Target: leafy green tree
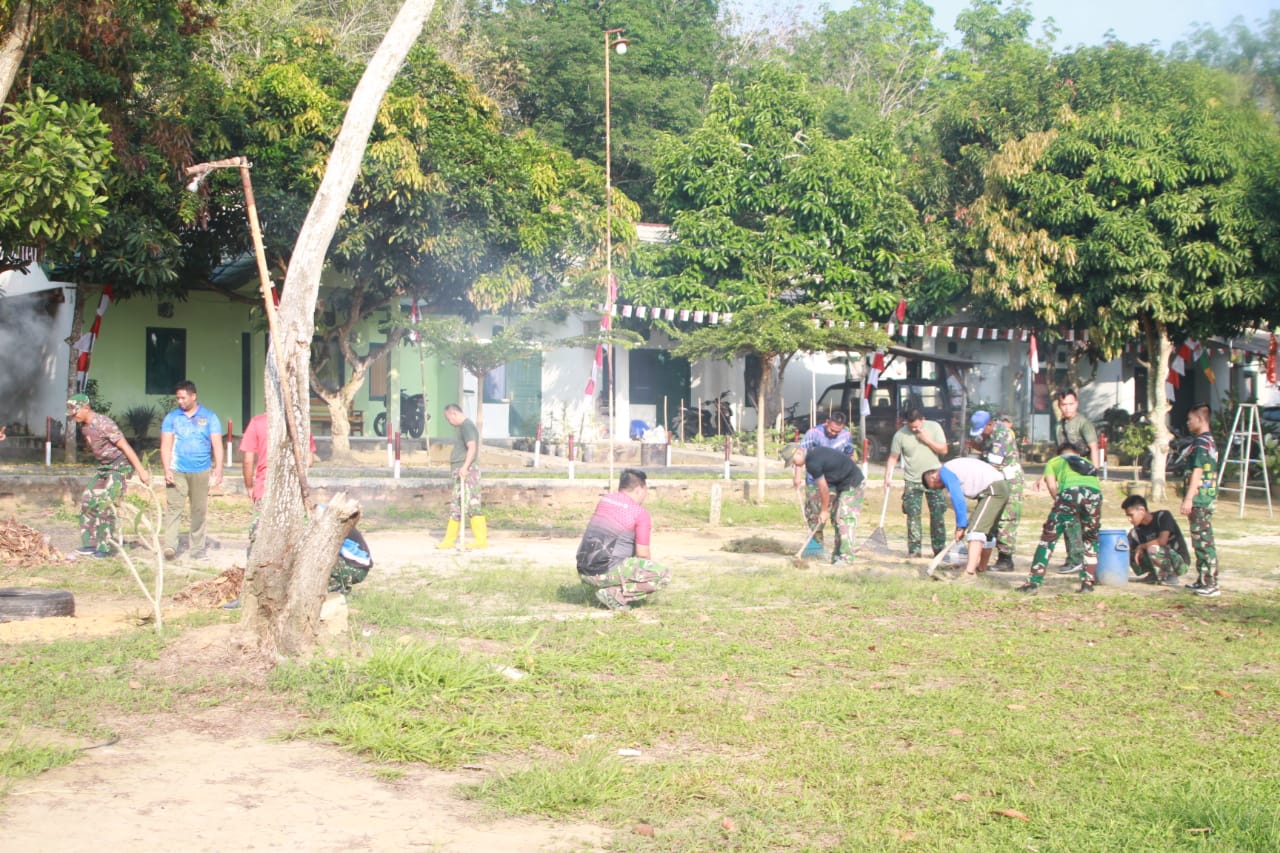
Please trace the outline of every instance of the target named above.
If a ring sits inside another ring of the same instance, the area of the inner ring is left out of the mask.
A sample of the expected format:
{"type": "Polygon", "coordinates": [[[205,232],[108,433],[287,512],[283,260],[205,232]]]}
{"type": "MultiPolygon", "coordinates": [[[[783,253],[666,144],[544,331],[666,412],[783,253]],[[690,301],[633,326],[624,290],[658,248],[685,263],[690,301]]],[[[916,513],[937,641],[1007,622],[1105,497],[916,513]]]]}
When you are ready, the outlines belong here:
{"type": "MultiPolygon", "coordinates": [[[[49,243],[45,257],[60,266],[58,274],[76,283],[78,304],[88,301],[94,289],[111,282],[119,299],[143,294],[182,299],[187,284],[182,275],[188,261],[182,245],[181,168],[192,161],[191,142],[208,116],[202,107],[211,102],[212,79],[192,59],[213,18],[186,0],[120,0],[87,8],[82,3],[35,0],[29,6],[36,15],[19,70],[31,91],[40,88],[68,105],[92,104],[108,127],[113,155],[97,195],[107,198],[107,215],[80,238],[49,243]]],[[[80,337],[80,312],[73,319],[72,340],[80,337]]],[[[74,382],[75,352],[70,353],[69,383],[74,382]]],[[[77,161],[65,161],[60,168],[82,169],[77,161]]],[[[67,442],[66,457],[74,458],[74,442],[67,442]]],[[[85,162],[83,169],[101,169],[102,163],[85,162]]]]}
{"type": "Polygon", "coordinates": [[[1251,106],[1233,103],[1223,79],[1194,66],[1166,62],[1145,49],[1115,45],[1078,51],[1059,64],[1076,106],[1062,109],[1051,128],[1007,142],[989,165],[987,189],[971,213],[989,265],[975,272],[974,289],[1011,308],[1033,312],[1045,325],[1074,324],[1088,326],[1092,345],[1102,357],[1113,357],[1134,338],[1146,341],[1151,359],[1149,399],[1157,432],[1153,469],[1154,490],[1164,495],[1163,449],[1169,441],[1164,381],[1175,339],[1229,331],[1272,312],[1280,256],[1275,249],[1275,164],[1280,156],[1280,137],[1251,106]]]}
{"type": "MultiPolygon", "coordinates": [[[[510,362],[532,354],[542,348],[540,343],[530,336],[527,323],[504,327],[487,340],[476,337],[465,323],[456,318],[440,318],[421,325],[421,346],[448,361],[466,370],[476,377],[480,388],[484,387],[486,376],[510,362]]],[[[483,434],[484,405],[477,404],[476,428],[483,434]]]]}
{"type": "Polygon", "coordinates": [[[659,194],[677,238],[659,251],[658,277],[629,285],[650,304],[678,304],[685,307],[737,312],[748,306],[786,299],[822,305],[835,316],[854,319],[887,315],[917,282],[946,267],[946,258],[935,253],[917,212],[903,193],[894,151],[856,138],[834,141],[816,127],[817,106],[798,78],[770,65],[739,93],[722,84],[715,87],[704,125],[685,137],[664,136],[659,161],[659,194]]]}
{"type": "Polygon", "coordinates": [[[78,246],[97,237],[107,214],[104,194],[104,180],[112,159],[108,130],[97,108],[82,102],[68,104],[37,88],[29,98],[6,107],[0,130],[0,251],[0,272],[25,266],[14,250],[27,245],[43,253],[53,246],[78,246]]]}
{"type": "Polygon", "coordinates": [[[1186,41],[1175,44],[1170,52],[1172,58],[1197,62],[1208,67],[1223,69],[1238,77],[1247,87],[1257,106],[1276,119],[1280,106],[1280,10],[1272,9],[1251,28],[1243,18],[1237,17],[1220,32],[1209,25],[1199,26],[1186,41]]]}
{"type": "MultiPolygon", "coordinates": [[[[467,313],[529,304],[560,285],[569,268],[592,261],[599,239],[603,177],[595,168],[545,144],[530,130],[508,135],[491,103],[425,45],[416,46],[380,108],[358,182],[351,194],[332,249],[329,265],[349,284],[330,286],[318,299],[317,331],[329,350],[341,350],[350,373],[338,383],[327,383],[313,370],[313,389],[331,409],[335,454],[348,452],[347,411],[378,352],[360,338],[368,316],[387,311],[386,345],[396,346],[409,328],[400,308],[402,298],[423,302],[431,312],[467,313]]],[[[229,144],[251,156],[260,172],[261,207],[274,211],[268,220],[269,250],[279,267],[288,266],[289,239],[311,193],[358,65],[337,55],[319,31],[311,30],[306,40],[286,32],[238,84],[225,131],[229,144]]]]}
{"type": "MultiPolygon", "coordinates": [[[[817,105],[797,76],[768,65],[740,93],[723,84],[712,90],[711,107],[702,127],[684,137],[664,137],[659,160],[659,197],[670,214],[675,240],[648,253],[653,275],[626,283],[627,297],[642,303],[731,312],[736,316],[727,335],[733,336],[779,311],[778,339],[797,344],[790,352],[761,344],[757,351],[781,372],[796,349],[822,349],[827,341],[810,321],[814,339],[806,343],[794,337],[799,315],[855,321],[885,316],[928,277],[945,272],[948,263],[902,190],[895,152],[858,138],[831,140],[817,126],[817,105]],[[738,317],[757,317],[742,324],[738,317]]],[[[761,426],[770,422],[769,395],[759,396],[761,426]]],[[[763,464],[762,437],[757,451],[763,464]]]]}
{"type": "Polygon", "coordinates": [[[860,133],[881,123],[894,127],[912,126],[925,119],[936,107],[937,79],[944,70],[941,49],[944,36],[933,24],[933,10],[921,0],[859,0],[842,12],[825,8],[818,24],[812,25],[794,45],[786,62],[816,87],[826,90],[826,127],[837,138],[860,133]]]}
{"type": "Polygon", "coordinates": [[[522,72],[513,90],[517,121],[533,128],[550,143],[564,147],[576,157],[604,164],[604,30],[623,26],[631,47],[625,56],[614,56],[611,63],[612,143],[613,181],[620,190],[640,204],[645,217],[654,217],[657,209],[653,194],[655,142],[660,132],[682,134],[698,125],[708,89],[723,76],[721,60],[726,41],[718,24],[717,0],[612,0],[608,4],[592,0],[489,0],[479,12],[476,27],[484,42],[500,46],[522,72]]]}
{"type": "MultiPolygon", "coordinates": [[[[888,337],[879,330],[842,322],[829,326],[814,314],[813,305],[784,305],[766,303],[751,305],[734,315],[731,322],[699,328],[680,336],[674,352],[691,360],[718,358],[728,360],[754,354],[762,364],[779,364],[779,378],[785,369],[785,364],[799,351],[838,352],[888,344],[888,337]]],[[[757,500],[763,503],[766,466],[765,439],[767,428],[764,401],[770,397],[771,371],[762,369],[756,393],[759,417],[756,432],[757,482],[757,500]]]]}

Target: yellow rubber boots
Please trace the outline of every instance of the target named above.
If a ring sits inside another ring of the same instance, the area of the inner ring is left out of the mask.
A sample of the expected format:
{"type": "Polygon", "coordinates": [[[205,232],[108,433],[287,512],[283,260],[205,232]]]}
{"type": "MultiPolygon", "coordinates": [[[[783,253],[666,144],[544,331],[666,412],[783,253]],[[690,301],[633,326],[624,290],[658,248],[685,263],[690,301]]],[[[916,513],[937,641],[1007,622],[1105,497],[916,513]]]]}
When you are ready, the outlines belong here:
{"type": "Polygon", "coordinates": [[[473,537],[472,541],[467,545],[468,549],[484,549],[487,545],[487,522],[485,516],[474,516],[470,520],[473,537]]]}
{"type": "Polygon", "coordinates": [[[446,549],[454,547],[460,530],[460,524],[458,520],[450,519],[445,536],[437,545],[437,549],[446,549]]]}

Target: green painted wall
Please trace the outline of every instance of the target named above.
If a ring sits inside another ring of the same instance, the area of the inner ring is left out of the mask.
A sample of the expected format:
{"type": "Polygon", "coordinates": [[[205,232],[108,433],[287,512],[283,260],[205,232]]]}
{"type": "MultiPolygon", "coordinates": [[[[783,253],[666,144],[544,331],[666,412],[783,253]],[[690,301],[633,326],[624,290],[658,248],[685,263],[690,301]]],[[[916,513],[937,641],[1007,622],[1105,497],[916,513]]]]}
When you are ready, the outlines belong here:
{"type": "MultiPolygon", "coordinates": [[[[211,292],[193,292],[187,302],[172,302],[173,316],[161,318],[155,300],[134,299],[112,304],[103,319],[100,335],[95,345],[89,375],[98,382],[100,396],[109,403],[115,416],[131,406],[150,404],[168,411],[175,407],[171,393],[149,396],[145,391],[145,338],[148,327],[187,329],[186,377],[197,385],[200,402],[218,414],[224,425],[232,419],[237,436],[242,433],[246,421],[243,403],[246,371],[242,350],[242,334],[251,333],[248,372],[250,416],[263,411],[263,375],[266,339],[261,320],[252,319],[250,306],[231,302],[211,292]]],[[[458,369],[428,355],[423,365],[415,346],[400,345],[387,363],[399,371],[401,387],[409,393],[427,392],[430,436],[452,438],[454,432],[443,418],[443,407],[457,398],[458,369]]],[[[364,411],[366,435],[373,435],[373,418],[386,409],[382,396],[371,399],[368,380],[356,396],[354,407],[364,411]]],[[[385,341],[385,335],[378,330],[386,318],[373,318],[366,322],[357,352],[366,354],[369,344],[385,341]]],[[[82,310],[86,332],[92,322],[97,305],[96,298],[82,310]]],[[[152,433],[158,435],[158,423],[152,433]]]]}
{"type": "MultiPolygon", "coordinates": [[[[160,317],[156,301],[136,298],[112,304],[104,316],[91,359],[89,378],[97,380],[100,396],[110,404],[112,413],[118,415],[129,406],[151,404],[170,412],[175,406],[171,391],[163,395],[147,395],[145,388],[145,341],[147,327],[187,329],[186,377],[196,384],[200,402],[217,413],[224,424],[229,417],[234,422],[237,435],[242,430],[242,375],[241,332],[250,329],[248,306],[234,304],[210,293],[193,293],[187,302],[173,302],[173,317],[160,317]]],[[[255,335],[252,357],[257,396],[261,399],[262,335],[255,335]]],[[[84,325],[87,332],[97,306],[97,301],[83,307],[84,325]]],[[[158,435],[158,423],[152,433],[158,435]]]]}

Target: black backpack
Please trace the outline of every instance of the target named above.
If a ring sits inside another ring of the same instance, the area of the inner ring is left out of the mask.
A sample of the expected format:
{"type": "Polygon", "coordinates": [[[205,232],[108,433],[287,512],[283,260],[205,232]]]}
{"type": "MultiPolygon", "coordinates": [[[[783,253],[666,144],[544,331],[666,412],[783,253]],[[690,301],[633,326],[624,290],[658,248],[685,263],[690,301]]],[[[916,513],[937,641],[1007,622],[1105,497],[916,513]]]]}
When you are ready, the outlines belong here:
{"type": "Polygon", "coordinates": [[[1064,457],[1072,471],[1083,476],[1097,476],[1099,470],[1087,459],[1079,455],[1071,454],[1064,457]]]}
{"type": "Polygon", "coordinates": [[[589,533],[583,537],[576,555],[576,561],[578,573],[584,575],[601,575],[607,572],[610,567],[612,559],[614,542],[612,538],[606,540],[598,535],[589,533]]]}

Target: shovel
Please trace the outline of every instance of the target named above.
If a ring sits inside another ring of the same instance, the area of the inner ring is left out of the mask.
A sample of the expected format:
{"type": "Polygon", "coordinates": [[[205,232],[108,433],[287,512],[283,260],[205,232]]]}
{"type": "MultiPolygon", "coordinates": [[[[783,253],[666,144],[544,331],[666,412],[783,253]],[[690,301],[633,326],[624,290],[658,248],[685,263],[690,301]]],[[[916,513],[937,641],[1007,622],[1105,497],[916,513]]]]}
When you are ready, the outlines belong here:
{"type": "Polygon", "coordinates": [[[877,527],[862,544],[862,549],[868,549],[880,553],[890,553],[891,551],[884,528],[884,524],[886,516],[890,490],[886,488],[884,492],[884,497],[880,519],[877,527]]]}

